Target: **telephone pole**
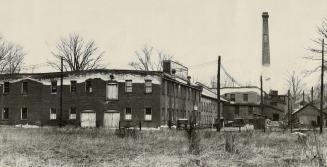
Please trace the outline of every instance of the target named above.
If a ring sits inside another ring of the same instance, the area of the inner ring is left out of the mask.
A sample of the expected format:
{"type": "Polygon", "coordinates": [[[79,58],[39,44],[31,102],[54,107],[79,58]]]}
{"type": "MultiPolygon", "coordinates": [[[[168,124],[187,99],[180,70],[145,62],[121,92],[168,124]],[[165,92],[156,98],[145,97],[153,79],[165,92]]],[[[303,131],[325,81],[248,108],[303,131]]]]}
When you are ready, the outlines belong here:
{"type": "Polygon", "coordinates": [[[320,107],[320,132],[322,135],[323,131],[323,95],[324,81],[323,83],[324,79],[324,39],[322,39],[322,59],[321,74],[321,92],[320,107]]]}
{"type": "Polygon", "coordinates": [[[217,78],[217,124],[216,129],[217,127],[217,132],[220,132],[220,124],[221,126],[220,119],[220,112],[221,114],[220,107],[220,72],[221,60],[221,56],[218,56],[218,63],[217,78]]]}
{"type": "Polygon", "coordinates": [[[63,102],[63,94],[62,96],[63,92],[63,57],[61,57],[61,67],[60,82],[60,106],[59,121],[60,121],[59,124],[60,128],[62,125],[62,118],[63,102]]]}

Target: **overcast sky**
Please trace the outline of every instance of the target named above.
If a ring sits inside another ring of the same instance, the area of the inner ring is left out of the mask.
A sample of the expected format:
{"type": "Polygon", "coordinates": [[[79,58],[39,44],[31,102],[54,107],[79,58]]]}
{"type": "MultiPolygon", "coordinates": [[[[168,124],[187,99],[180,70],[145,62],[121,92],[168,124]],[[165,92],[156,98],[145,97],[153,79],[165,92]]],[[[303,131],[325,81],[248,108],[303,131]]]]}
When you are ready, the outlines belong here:
{"type": "MultiPolygon", "coordinates": [[[[272,81],[272,88],[286,91],[285,80],[288,72],[294,70],[301,71],[307,69],[313,69],[317,62],[305,60],[301,57],[312,54],[305,49],[313,45],[312,39],[317,37],[316,28],[327,15],[327,1],[323,0],[265,0],[217,0],[213,1],[173,0],[120,0],[115,1],[107,0],[101,1],[95,0],[91,1],[81,0],[52,0],[8,1],[2,0],[0,4],[0,34],[6,39],[22,45],[27,53],[25,65],[42,64],[52,59],[51,52],[60,38],[74,32],[78,33],[85,38],[95,40],[97,45],[106,52],[104,60],[109,68],[129,69],[128,62],[136,59],[134,52],[140,49],[146,45],[155,47],[173,55],[176,60],[187,66],[193,66],[189,72],[193,79],[208,83],[212,77],[216,75],[217,66],[213,63],[200,66],[195,65],[216,60],[218,55],[222,55],[222,63],[233,77],[243,83],[251,83],[258,86],[259,77],[262,71],[261,62],[261,49],[262,19],[261,14],[265,11],[269,12],[269,23],[272,81]]],[[[34,71],[45,72],[52,70],[45,66],[34,71]]],[[[310,77],[314,79],[308,85],[316,84],[318,77],[310,77]]]]}

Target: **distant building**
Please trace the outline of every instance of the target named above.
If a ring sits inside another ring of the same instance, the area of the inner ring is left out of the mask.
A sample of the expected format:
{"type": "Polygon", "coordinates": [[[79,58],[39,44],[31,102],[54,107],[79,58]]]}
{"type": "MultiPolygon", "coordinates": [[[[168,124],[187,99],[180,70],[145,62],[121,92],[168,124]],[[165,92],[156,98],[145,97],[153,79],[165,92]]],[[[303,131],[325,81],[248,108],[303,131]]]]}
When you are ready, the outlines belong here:
{"type": "Polygon", "coordinates": [[[263,111],[261,108],[261,89],[257,87],[253,86],[247,87],[233,87],[221,88],[221,95],[231,102],[226,104],[225,103],[224,108],[223,117],[225,122],[238,121],[252,124],[256,122],[260,119],[267,118],[274,121],[279,121],[283,118],[285,113],[285,109],[287,109],[285,101],[287,101],[283,95],[278,95],[278,91],[272,91],[268,94],[265,92],[263,92],[264,98],[263,107],[263,111]]]}
{"type": "MultiPolygon", "coordinates": [[[[201,115],[200,120],[201,118],[200,124],[204,126],[208,126],[211,127],[216,123],[217,123],[218,114],[217,111],[217,94],[213,92],[210,88],[201,83],[198,82],[194,84],[201,86],[202,87],[201,98],[199,108],[201,115]]],[[[220,120],[222,121],[224,120],[223,115],[223,109],[225,105],[229,103],[225,98],[221,97],[220,98],[220,120]]]]}
{"type": "MultiPolygon", "coordinates": [[[[307,104],[296,110],[292,113],[292,117],[294,126],[315,127],[320,125],[320,111],[316,106],[311,103],[307,103],[307,104]]],[[[324,121],[323,125],[326,126],[326,121],[327,115],[325,111],[323,113],[324,120],[323,118],[323,122],[324,121]]]]}

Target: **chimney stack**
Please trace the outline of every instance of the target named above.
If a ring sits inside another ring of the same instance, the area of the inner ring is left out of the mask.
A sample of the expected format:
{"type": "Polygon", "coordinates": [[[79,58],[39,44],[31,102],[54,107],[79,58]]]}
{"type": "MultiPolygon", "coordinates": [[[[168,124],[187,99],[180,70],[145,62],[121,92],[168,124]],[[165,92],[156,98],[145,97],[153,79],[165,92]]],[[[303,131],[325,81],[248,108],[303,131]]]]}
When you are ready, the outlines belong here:
{"type": "Polygon", "coordinates": [[[269,36],[268,19],[269,17],[268,12],[263,12],[262,15],[263,23],[262,40],[262,65],[265,66],[270,66],[270,51],[269,40],[269,36]]]}
{"type": "Polygon", "coordinates": [[[190,85],[191,83],[191,76],[187,76],[187,84],[190,85]]]}

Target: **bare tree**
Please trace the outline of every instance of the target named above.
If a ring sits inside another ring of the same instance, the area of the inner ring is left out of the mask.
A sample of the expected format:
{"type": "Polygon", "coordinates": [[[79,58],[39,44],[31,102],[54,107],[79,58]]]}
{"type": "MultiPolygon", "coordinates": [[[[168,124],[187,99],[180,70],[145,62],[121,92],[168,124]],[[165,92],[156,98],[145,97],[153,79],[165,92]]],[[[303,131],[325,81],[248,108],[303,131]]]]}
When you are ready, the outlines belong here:
{"type": "Polygon", "coordinates": [[[20,72],[22,67],[24,58],[26,54],[24,51],[22,46],[7,41],[1,38],[0,39],[0,73],[5,73],[9,74],[18,73],[20,72]]]}
{"type": "Polygon", "coordinates": [[[166,60],[170,60],[174,57],[170,55],[161,50],[152,51],[155,49],[152,47],[145,46],[142,50],[141,52],[137,51],[135,51],[135,55],[137,56],[137,61],[130,62],[129,65],[136,70],[153,71],[162,71],[163,65],[163,61],[166,60]]]}
{"type": "Polygon", "coordinates": [[[302,93],[305,87],[305,85],[302,80],[303,76],[302,76],[298,74],[294,71],[290,72],[292,73],[289,73],[287,81],[288,87],[290,91],[291,99],[292,97],[292,102],[294,103],[298,102],[299,99],[301,99],[302,93]]]}
{"type": "Polygon", "coordinates": [[[61,60],[61,56],[63,59],[63,66],[65,71],[76,71],[92,69],[103,68],[104,65],[101,63],[104,53],[104,51],[99,51],[99,48],[96,46],[94,41],[87,41],[79,35],[74,33],[69,35],[68,38],[62,38],[56,47],[56,51],[51,53],[54,55],[55,59],[54,61],[48,61],[48,64],[52,66],[54,68],[58,70],[60,70],[61,60]]]}

